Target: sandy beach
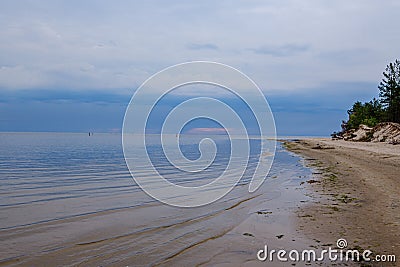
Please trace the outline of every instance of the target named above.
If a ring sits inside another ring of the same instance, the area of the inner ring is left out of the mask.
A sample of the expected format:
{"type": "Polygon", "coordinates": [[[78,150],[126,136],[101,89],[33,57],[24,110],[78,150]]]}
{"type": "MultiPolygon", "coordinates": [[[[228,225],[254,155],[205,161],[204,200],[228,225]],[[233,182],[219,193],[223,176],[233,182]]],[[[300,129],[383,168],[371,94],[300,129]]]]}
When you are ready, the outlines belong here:
{"type": "Polygon", "coordinates": [[[287,142],[286,147],[290,150],[305,157],[307,165],[314,168],[314,179],[307,181],[305,185],[311,188],[314,201],[310,204],[300,209],[298,213],[298,221],[299,227],[304,234],[315,241],[315,245],[319,247],[329,244],[340,238],[345,238],[348,243],[348,248],[363,250],[368,249],[377,254],[396,255],[397,263],[368,263],[368,266],[399,266],[400,248],[400,146],[381,143],[373,143],[338,141],[327,139],[305,139],[287,142]]]}

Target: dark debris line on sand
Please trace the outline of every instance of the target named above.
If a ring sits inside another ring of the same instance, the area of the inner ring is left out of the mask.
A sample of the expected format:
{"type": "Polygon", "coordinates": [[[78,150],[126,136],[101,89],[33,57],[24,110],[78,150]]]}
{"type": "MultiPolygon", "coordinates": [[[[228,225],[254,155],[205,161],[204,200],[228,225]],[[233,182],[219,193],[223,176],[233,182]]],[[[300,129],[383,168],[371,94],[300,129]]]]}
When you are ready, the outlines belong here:
{"type": "MultiPolygon", "coordinates": [[[[287,149],[304,157],[306,165],[317,170],[313,172],[314,178],[302,185],[312,187],[314,202],[298,211],[300,231],[318,241],[315,246],[320,247],[324,244],[335,243],[338,238],[345,238],[349,243],[348,249],[357,249],[362,252],[366,249],[372,250],[376,254],[396,254],[400,258],[400,208],[388,204],[400,202],[398,173],[400,173],[400,155],[388,157],[375,153],[368,153],[360,149],[332,146],[332,141],[328,142],[310,139],[284,142],[284,145],[287,149]]],[[[363,266],[375,266],[368,263],[359,263],[363,266]]],[[[385,263],[385,266],[397,266],[392,263],[385,263]]]]}

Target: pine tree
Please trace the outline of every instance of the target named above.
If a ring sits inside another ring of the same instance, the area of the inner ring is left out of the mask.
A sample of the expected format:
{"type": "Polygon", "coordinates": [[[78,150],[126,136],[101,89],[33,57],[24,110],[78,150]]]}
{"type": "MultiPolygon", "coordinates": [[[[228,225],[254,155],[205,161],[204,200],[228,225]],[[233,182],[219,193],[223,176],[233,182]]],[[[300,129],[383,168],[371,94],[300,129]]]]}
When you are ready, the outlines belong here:
{"type": "Polygon", "coordinates": [[[378,123],[382,121],[384,111],[379,101],[374,98],[374,99],[368,102],[362,103],[358,101],[353,104],[352,108],[347,111],[349,118],[347,122],[343,121],[342,124],[342,130],[357,129],[361,123],[370,127],[374,127],[378,123]]]}
{"type": "Polygon", "coordinates": [[[383,73],[384,77],[378,87],[380,91],[379,98],[380,96],[380,101],[386,112],[386,121],[396,122],[400,123],[400,60],[396,60],[395,62],[388,65],[383,73]]]}

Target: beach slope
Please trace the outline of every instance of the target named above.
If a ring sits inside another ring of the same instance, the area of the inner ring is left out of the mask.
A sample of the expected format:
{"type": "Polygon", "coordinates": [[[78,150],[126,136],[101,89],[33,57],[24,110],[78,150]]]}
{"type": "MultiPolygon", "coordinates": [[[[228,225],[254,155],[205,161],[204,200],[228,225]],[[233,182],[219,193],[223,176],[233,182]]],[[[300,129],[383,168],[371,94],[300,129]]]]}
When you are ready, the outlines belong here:
{"type": "Polygon", "coordinates": [[[290,150],[305,157],[307,166],[314,167],[314,178],[307,183],[313,190],[314,202],[304,208],[298,213],[300,228],[320,246],[331,243],[340,238],[346,238],[349,248],[355,248],[363,250],[369,249],[378,254],[394,254],[400,258],[400,146],[381,143],[335,141],[328,139],[305,139],[286,142],[286,147],[290,150]]]}

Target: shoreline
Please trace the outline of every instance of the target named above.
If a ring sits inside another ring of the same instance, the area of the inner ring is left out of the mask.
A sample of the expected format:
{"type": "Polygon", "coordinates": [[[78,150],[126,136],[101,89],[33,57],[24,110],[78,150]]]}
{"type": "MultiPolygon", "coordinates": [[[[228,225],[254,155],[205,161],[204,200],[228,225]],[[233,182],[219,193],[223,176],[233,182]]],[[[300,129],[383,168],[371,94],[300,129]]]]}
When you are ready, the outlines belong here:
{"type": "MultiPolygon", "coordinates": [[[[340,148],[341,143],[320,139],[306,139],[286,143],[286,149],[279,143],[274,164],[269,177],[255,194],[249,195],[245,183],[219,202],[195,209],[181,209],[150,202],[144,205],[115,210],[102,211],[87,215],[0,231],[4,248],[1,254],[0,266],[11,265],[25,266],[30,265],[45,265],[52,266],[69,264],[95,266],[99,265],[118,266],[146,265],[157,266],[289,266],[307,266],[311,265],[332,266],[332,262],[326,260],[317,262],[279,262],[275,256],[275,260],[259,261],[256,254],[267,245],[269,251],[283,249],[287,251],[313,249],[319,251],[336,245],[336,239],[347,238],[350,248],[358,247],[372,250],[377,253],[383,253],[399,255],[397,242],[399,224],[395,225],[400,219],[398,207],[394,200],[398,198],[398,185],[389,185],[388,196],[393,198],[392,218],[386,218],[386,224],[365,219],[361,215],[373,213],[368,205],[376,198],[367,191],[372,200],[363,198],[362,192],[357,196],[357,189],[361,186],[350,186],[341,181],[342,171],[335,168],[346,164],[336,164],[344,157],[351,172],[358,166],[355,155],[364,160],[371,152],[373,162],[381,156],[383,161],[392,165],[383,168],[387,171],[394,170],[391,177],[397,178],[400,160],[397,151],[392,151],[394,146],[377,146],[364,144],[366,150],[356,153],[360,149],[352,147],[340,148]],[[365,236],[386,242],[385,244],[375,243],[365,239],[365,236]],[[355,215],[361,218],[355,227],[350,215],[355,215]],[[352,160],[346,158],[343,154],[347,149],[351,149],[352,160]],[[382,229],[382,234],[376,235],[377,230],[370,227],[369,223],[382,229]],[[352,228],[359,228],[365,232],[360,235],[352,228]],[[397,246],[393,248],[381,249],[388,244],[397,246]],[[333,161],[328,157],[335,156],[339,158],[333,161]],[[384,156],[376,152],[386,151],[384,156]],[[338,189],[346,191],[338,193],[338,189]]],[[[140,190],[136,194],[122,195],[124,201],[147,198],[140,190]]],[[[335,262],[335,266],[360,266],[353,262],[335,262]]],[[[342,145],[359,147],[362,143],[345,143],[342,145]]],[[[383,207],[376,210],[385,213],[383,207]]],[[[347,179],[358,185],[356,180],[347,179]]],[[[385,218],[379,214],[378,219],[385,218]]]]}
{"type": "MultiPolygon", "coordinates": [[[[314,201],[310,204],[300,209],[298,213],[298,227],[306,236],[315,241],[315,246],[322,248],[327,245],[335,244],[336,240],[340,238],[346,239],[348,243],[348,249],[357,249],[361,251],[368,249],[376,254],[387,255],[395,254],[399,265],[400,249],[400,146],[377,143],[373,143],[338,141],[333,141],[329,139],[317,138],[289,141],[285,141],[285,147],[290,151],[303,157],[306,165],[314,170],[313,179],[307,181],[307,187],[311,188],[314,201]]],[[[385,263],[385,266],[399,266],[394,263],[385,263]]]]}

